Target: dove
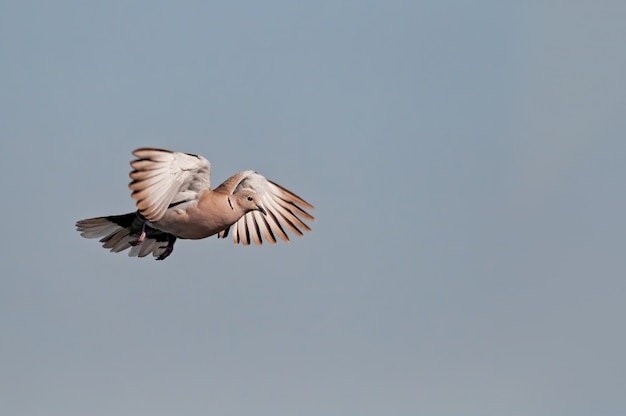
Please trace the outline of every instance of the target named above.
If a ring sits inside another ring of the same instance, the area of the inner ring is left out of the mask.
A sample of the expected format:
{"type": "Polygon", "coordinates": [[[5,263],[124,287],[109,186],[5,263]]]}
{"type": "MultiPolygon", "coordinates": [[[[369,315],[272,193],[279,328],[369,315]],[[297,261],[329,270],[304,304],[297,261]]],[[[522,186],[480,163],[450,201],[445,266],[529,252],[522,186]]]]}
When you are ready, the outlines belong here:
{"type": "Polygon", "coordinates": [[[76,222],[76,228],[84,238],[100,238],[103,247],[119,253],[130,248],[129,256],[144,257],[151,254],[158,260],[163,260],[172,254],[177,239],[202,239],[215,235],[219,238],[225,238],[231,233],[234,244],[249,245],[253,242],[259,246],[264,241],[274,244],[279,240],[290,241],[286,229],[299,236],[312,229],[303,220],[316,221],[307,210],[314,209],[312,205],[292,192],[252,170],[243,171],[232,176],[213,190],[210,185],[210,161],[199,155],[148,147],[137,149],[131,153],[137,158],[131,161],[130,183],[131,197],[135,202],[136,212],[85,219],[76,222]]]}

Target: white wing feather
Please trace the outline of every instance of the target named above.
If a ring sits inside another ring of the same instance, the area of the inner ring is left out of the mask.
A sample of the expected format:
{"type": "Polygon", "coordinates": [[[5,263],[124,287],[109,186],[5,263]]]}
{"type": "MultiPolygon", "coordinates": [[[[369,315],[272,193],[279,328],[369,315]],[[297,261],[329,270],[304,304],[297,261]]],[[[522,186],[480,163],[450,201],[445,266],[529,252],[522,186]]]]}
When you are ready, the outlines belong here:
{"type": "Polygon", "coordinates": [[[129,174],[133,181],[128,185],[132,192],[132,198],[136,200],[136,207],[143,216],[150,221],[155,222],[161,219],[170,205],[184,202],[197,200],[199,191],[210,188],[210,164],[208,160],[198,155],[151,148],[139,148],[132,153],[138,158],[130,163],[134,170],[129,174]]]}

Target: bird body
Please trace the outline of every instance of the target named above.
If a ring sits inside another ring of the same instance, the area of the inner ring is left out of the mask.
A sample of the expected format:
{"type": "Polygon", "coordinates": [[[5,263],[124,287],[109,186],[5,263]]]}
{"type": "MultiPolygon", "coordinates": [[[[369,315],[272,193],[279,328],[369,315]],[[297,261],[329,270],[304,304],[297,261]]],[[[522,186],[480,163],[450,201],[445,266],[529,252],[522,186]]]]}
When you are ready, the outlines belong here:
{"type": "Polygon", "coordinates": [[[233,228],[233,242],[248,245],[251,241],[259,245],[265,240],[273,244],[277,241],[276,236],[285,241],[289,241],[285,228],[301,236],[302,230],[311,231],[300,217],[313,221],[314,217],[304,209],[313,209],[312,205],[286,189],[253,171],[244,171],[232,176],[214,190],[210,186],[210,162],[202,156],[153,148],[139,148],[132,153],[138,158],[130,162],[133,170],[130,174],[132,181],[129,185],[138,210],[134,213],[94,218],[78,221],[75,226],[84,238],[101,238],[104,247],[116,253],[130,248],[129,255],[142,257],[151,253],[160,261],[171,254],[176,239],[202,239],[216,234],[224,239],[233,228]]]}
{"type": "MultiPolygon", "coordinates": [[[[158,221],[150,223],[152,227],[164,232],[170,233],[184,239],[203,239],[211,236],[230,226],[249,211],[238,205],[231,207],[228,202],[230,195],[219,193],[208,189],[200,191],[198,199],[184,206],[169,208],[158,221]]],[[[233,198],[236,202],[239,198],[233,198]]]]}

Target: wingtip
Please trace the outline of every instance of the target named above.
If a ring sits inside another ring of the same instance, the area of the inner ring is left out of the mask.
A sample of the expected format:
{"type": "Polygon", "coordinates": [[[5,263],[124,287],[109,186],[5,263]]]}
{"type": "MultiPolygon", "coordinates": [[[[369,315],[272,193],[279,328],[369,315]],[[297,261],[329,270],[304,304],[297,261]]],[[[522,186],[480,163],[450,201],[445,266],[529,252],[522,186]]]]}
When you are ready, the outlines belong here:
{"type": "Polygon", "coordinates": [[[165,149],[153,147],[141,147],[132,151],[132,154],[137,157],[143,157],[140,155],[144,154],[148,152],[157,152],[170,153],[174,153],[173,151],[165,149]]]}

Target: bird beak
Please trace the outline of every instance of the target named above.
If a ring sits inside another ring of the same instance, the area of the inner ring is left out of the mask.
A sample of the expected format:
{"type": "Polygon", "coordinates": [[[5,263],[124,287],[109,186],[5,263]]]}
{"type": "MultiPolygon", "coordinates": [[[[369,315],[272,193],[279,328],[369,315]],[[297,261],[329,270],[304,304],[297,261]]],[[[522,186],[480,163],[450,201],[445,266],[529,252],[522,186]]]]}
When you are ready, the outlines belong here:
{"type": "Polygon", "coordinates": [[[260,206],[257,206],[258,211],[262,212],[265,215],[267,215],[267,213],[263,207],[259,205],[260,206]]]}

